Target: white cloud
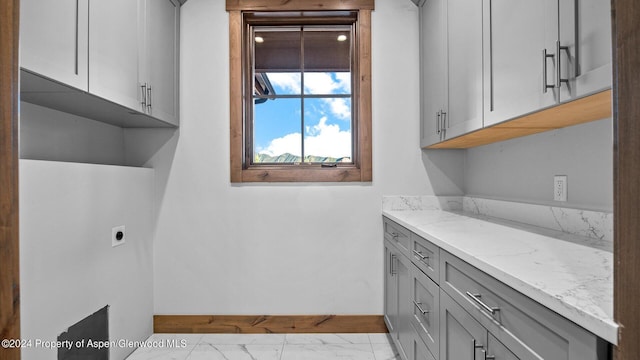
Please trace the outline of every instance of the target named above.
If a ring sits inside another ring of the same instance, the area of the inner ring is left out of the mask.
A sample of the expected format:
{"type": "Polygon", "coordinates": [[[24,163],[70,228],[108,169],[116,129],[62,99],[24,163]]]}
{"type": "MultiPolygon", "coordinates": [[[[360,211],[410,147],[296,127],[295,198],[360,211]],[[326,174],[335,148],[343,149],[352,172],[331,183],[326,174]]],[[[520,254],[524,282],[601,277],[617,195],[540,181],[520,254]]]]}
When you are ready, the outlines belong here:
{"type": "MultiPolygon", "coordinates": [[[[300,94],[301,78],[299,73],[267,73],[269,80],[274,87],[282,89],[287,94],[300,94]]],[[[276,94],[279,92],[276,90],[276,94]]]]}
{"type": "MultiPolygon", "coordinates": [[[[307,131],[310,135],[305,138],[305,154],[308,155],[332,157],[338,158],[343,157],[351,157],[351,135],[350,131],[341,131],[338,125],[327,124],[327,117],[322,117],[318,125],[307,128],[307,131]]],[[[285,153],[289,153],[297,156],[301,156],[301,133],[292,133],[279,138],[273,139],[266,149],[259,149],[258,153],[265,153],[271,156],[277,156],[285,153]]]]}

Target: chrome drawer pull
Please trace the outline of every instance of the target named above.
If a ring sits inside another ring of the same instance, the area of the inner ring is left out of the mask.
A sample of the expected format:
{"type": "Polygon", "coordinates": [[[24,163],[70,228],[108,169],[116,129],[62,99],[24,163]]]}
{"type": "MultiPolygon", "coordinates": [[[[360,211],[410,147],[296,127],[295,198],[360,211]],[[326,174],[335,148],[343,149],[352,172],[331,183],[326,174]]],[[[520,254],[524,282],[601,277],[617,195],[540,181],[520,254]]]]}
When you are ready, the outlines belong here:
{"type": "Polygon", "coordinates": [[[466,294],[468,296],[472,299],[488,312],[492,315],[495,315],[496,312],[500,311],[500,308],[496,307],[491,307],[486,304],[480,300],[481,295],[479,294],[473,294],[467,291],[466,294]]]}
{"type": "Polygon", "coordinates": [[[422,314],[423,315],[425,315],[429,313],[429,311],[427,310],[422,309],[421,304],[421,302],[417,302],[414,300],[413,302],[414,304],[422,314]]]}
{"type": "Polygon", "coordinates": [[[399,235],[398,234],[394,232],[395,233],[391,233],[389,234],[393,237],[391,238],[397,239],[399,235]]]}
{"type": "Polygon", "coordinates": [[[424,259],[429,259],[429,256],[426,256],[424,255],[420,252],[414,249],[413,252],[416,257],[420,258],[420,260],[424,262],[426,260],[424,259]]]}

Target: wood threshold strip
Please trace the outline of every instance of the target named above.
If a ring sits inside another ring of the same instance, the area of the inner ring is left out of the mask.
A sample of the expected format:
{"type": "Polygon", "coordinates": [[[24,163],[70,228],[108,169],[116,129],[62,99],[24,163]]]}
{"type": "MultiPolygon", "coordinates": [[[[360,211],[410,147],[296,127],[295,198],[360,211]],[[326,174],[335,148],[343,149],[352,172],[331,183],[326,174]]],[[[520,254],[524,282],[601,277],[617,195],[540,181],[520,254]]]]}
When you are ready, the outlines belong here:
{"type": "Polygon", "coordinates": [[[154,333],[228,333],[249,334],[272,333],[383,333],[388,332],[382,315],[258,315],[154,315],[154,333]]]}
{"type": "Polygon", "coordinates": [[[493,143],[570,126],[607,118],[612,116],[612,90],[606,90],[576,100],[548,108],[488,127],[451,139],[426,147],[428,149],[464,149],[493,143]]]}

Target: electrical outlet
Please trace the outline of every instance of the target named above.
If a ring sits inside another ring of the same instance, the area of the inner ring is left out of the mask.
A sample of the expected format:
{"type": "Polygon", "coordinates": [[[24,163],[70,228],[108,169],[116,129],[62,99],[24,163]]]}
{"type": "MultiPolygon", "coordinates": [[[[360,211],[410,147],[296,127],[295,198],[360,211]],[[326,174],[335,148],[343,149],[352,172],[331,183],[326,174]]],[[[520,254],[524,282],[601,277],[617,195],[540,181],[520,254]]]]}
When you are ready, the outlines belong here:
{"type": "Polygon", "coordinates": [[[554,177],[554,199],[555,201],[559,201],[566,202],[567,200],[567,176],[565,175],[557,175],[555,176],[554,177]]]}
{"type": "Polygon", "coordinates": [[[123,225],[112,228],[112,247],[114,247],[119,246],[124,244],[126,239],[125,236],[125,226],[123,225]]]}

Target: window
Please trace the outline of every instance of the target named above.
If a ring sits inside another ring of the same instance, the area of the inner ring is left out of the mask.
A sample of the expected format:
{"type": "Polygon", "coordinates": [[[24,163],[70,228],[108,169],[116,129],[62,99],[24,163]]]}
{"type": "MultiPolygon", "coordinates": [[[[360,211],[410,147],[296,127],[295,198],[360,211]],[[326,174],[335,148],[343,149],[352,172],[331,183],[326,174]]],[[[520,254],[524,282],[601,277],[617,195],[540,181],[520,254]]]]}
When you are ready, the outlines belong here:
{"type": "Polygon", "coordinates": [[[371,116],[370,13],[373,8],[373,0],[334,0],[317,2],[306,0],[292,0],[284,3],[271,0],[227,0],[227,9],[230,15],[231,182],[287,181],[306,182],[343,181],[371,181],[371,116]]]}

